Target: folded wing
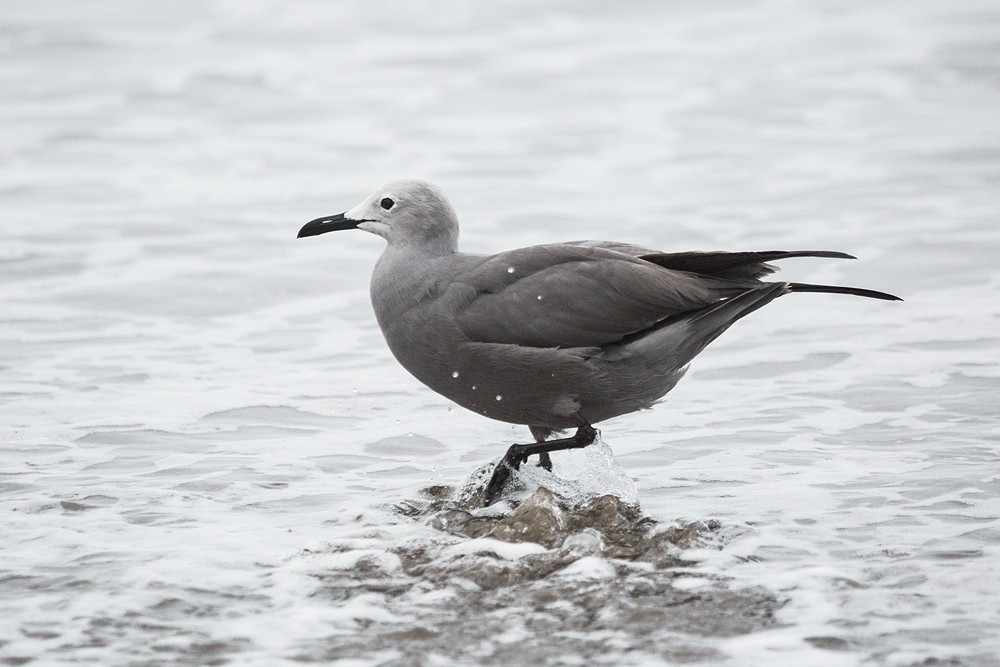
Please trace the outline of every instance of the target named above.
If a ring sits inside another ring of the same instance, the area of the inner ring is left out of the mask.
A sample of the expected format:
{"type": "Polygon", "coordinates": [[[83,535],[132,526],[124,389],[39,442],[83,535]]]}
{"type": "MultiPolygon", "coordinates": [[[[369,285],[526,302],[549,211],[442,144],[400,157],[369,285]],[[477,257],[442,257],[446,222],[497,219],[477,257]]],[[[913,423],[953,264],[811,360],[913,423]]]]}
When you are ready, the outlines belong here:
{"type": "Polygon", "coordinates": [[[469,339],[478,342],[505,343],[536,347],[590,347],[611,344],[681,313],[698,310],[744,291],[758,282],[752,279],[705,275],[671,269],[624,252],[594,245],[557,244],[531,247],[487,257],[454,279],[462,285],[468,297],[457,317],[458,326],[469,339]]]}

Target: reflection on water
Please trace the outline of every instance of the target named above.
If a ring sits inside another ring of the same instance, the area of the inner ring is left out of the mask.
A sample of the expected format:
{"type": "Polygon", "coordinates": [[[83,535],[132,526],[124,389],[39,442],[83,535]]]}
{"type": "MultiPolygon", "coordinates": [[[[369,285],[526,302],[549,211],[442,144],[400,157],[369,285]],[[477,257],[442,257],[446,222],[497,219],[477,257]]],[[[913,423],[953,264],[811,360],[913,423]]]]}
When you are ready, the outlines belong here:
{"type": "Polygon", "coordinates": [[[1000,483],[997,464],[1000,170],[999,14],[989,2],[581,4],[244,3],[34,3],[10,0],[0,19],[0,513],[0,664],[274,665],[344,660],[354,664],[789,664],[996,665],[1000,647],[1000,483]],[[885,304],[819,295],[789,295],[741,322],[707,350],[663,405],[599,425],[605,445],[554,455],[554,474],[525,465],[503,503],[483,509],[475,498],[488,465],[528,433],[454,408],[404,374],[382,343],[367,300],[367,278],[382,242],[346,232],[303,245],[293,238],[303,221],[343,210],[384,181],[407,176],[432,178],[448,191],[463,223],[463,248],[483,252],[550,241],[605,237],[665,249],[832,249],[859,255],[859,262],[789,260],[782,275],[794,280],[859,285],[901,294],[905,304],[885,304]]]}

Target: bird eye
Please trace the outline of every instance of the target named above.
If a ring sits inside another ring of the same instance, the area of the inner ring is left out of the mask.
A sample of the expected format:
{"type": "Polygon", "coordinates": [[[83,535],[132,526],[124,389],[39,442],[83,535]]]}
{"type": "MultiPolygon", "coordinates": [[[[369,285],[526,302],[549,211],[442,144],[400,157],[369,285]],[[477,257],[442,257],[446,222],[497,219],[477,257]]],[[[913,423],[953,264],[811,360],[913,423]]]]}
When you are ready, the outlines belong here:
{"type": "Polygon", "coordinates": [[[394,205],[394,201],[390,198],[386,197],[381,200],[380,205],[383,209],[387,210],[391,209],[394,205]]]}

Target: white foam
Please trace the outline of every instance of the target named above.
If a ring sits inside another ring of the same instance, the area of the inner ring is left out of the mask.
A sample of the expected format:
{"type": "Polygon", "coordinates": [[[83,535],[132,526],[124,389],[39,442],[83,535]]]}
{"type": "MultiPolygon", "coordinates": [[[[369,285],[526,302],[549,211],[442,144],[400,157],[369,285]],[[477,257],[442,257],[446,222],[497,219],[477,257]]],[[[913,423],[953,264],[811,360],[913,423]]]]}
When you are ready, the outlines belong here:
{"type": "Polygon", "coordinates": [[[606,559],[594,556],[585,556],[575,561],[561,570],[557,572],[558,576],[570,578],[591,579],[607,579],[617,577],[615,569],[606,559]]]}
{"type": "Polygon", "coordinates": [[[467,555],[490,554],[506,560],[515,560],[527,555],[545,552],[545,548],[538,544],[530,542],[506,542],[490,538],[480,538],[463,541],[446,547],[440,552],[443,558],[467,555]]]}

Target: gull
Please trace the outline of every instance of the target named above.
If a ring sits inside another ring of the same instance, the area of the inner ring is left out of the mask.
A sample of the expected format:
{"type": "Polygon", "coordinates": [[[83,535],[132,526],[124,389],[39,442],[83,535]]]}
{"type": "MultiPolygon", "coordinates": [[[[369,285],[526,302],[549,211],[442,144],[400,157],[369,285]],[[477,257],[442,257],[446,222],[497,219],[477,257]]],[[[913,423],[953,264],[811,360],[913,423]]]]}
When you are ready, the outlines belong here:
{"type": "Polygon", "coordinates": [[[860,288],[760,280],[778,270],[768,262],[795,257],[854,259],[850,254],[828,251],[688,252],[665,253],[621,242],[587,241],[538,245],[487,255],[458,252],[459,218],[441,189],[430,182],[412,179],[389,182],[346,213],[316,218],[298,231],[299,239],[339,230],[360,229],[383,238],[388,243],[371,274],[370,294],[375,316],[388,346],[399,363],[423,384],[461,406],[489,418],[527,426],[536,442],[512,445],[496,465],[485,494],[487,505],[498,499],[511,473],[536,454],[540,465],[551,470],[549,452],[586,447],[599,435],[593,424],[652,406],[676,385],[695,356],[735,322],[789,292],[835,293],[898,301],[895,295],[860,288]],[[576,431],[570,437],[547,438],[569,428],[576,431]]]}

